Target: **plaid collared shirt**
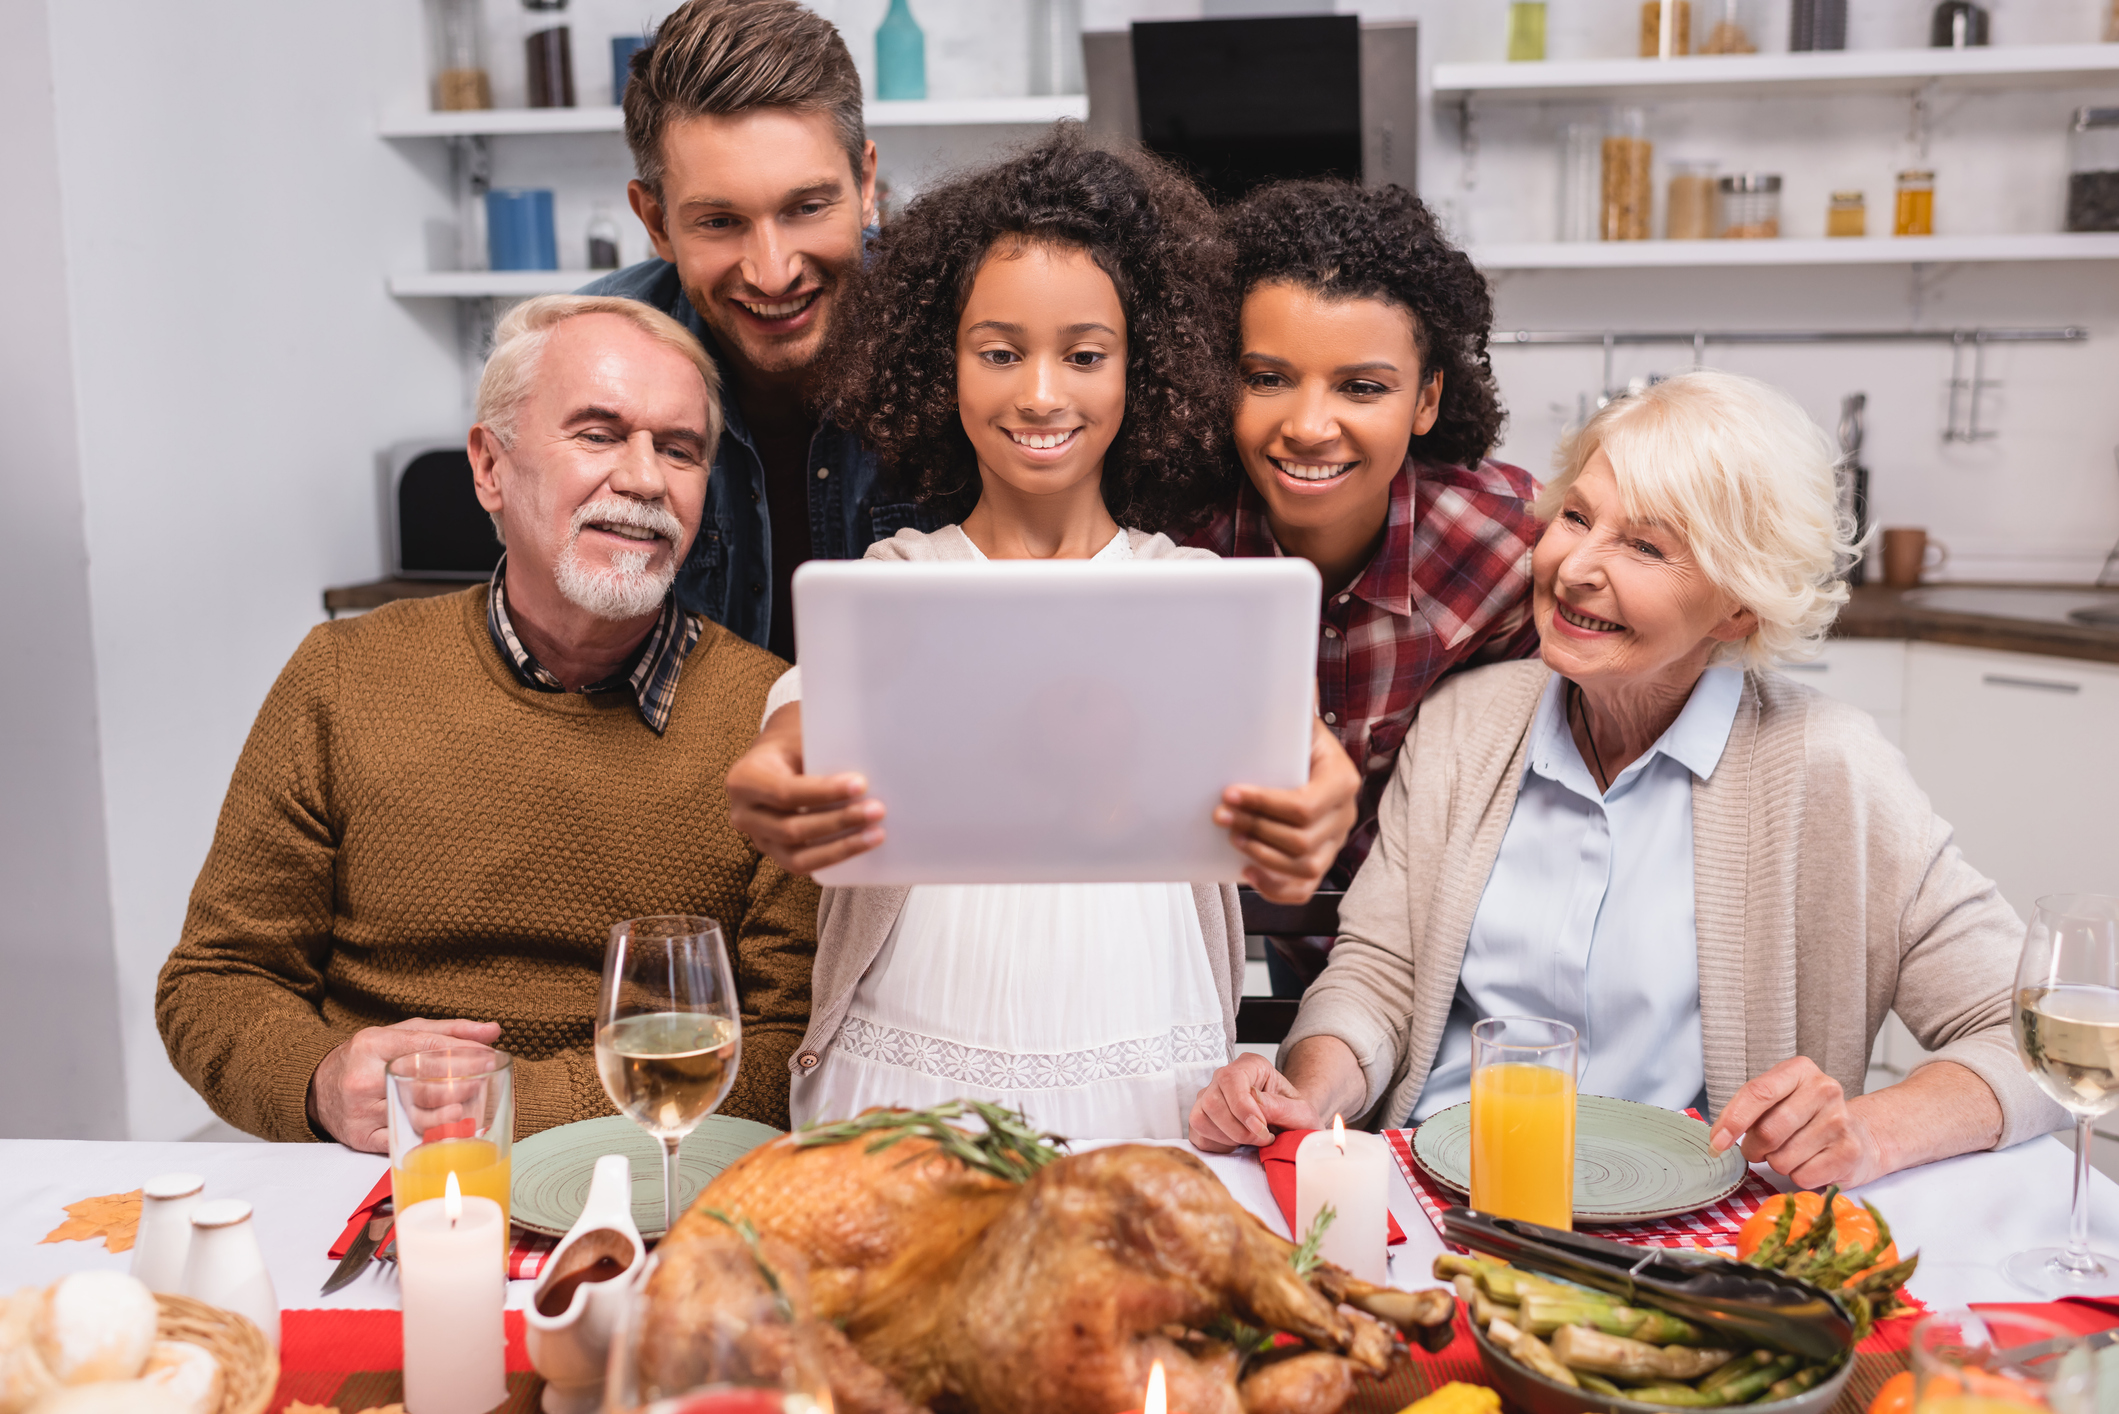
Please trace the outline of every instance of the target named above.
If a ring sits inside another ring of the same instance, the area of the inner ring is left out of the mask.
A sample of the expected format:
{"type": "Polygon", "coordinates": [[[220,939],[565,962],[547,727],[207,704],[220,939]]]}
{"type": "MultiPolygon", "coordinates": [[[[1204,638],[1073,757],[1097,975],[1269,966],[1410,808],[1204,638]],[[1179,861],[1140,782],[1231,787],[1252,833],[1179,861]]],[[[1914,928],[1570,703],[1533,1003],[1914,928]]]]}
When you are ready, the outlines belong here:
{"type": "MultiPolygon", "coordinates": [[[[1375,842],[1377,806],[1418,705],[1439,678],[1457,669],[1527,656],[1538,646],[1530,609],[1530,554],[1541,527],[1530,511],[1536,482],[1519,468],[1486,459],[1474,469],[1408,460],[1392,482],[1383,544],[1360,575],[1323,605],[1317,667],[1320,713],[1363,773],[1357,823],[1325,885],[1345,888],[1375,842]]],[[[1234,504],[1186,542],[1230,558],[1283,555],[1271,531],[1263,498],[1246,479],[1234,504]]]]}
{"type": "MultiPolygon", "coordinates": [[[[666,596],[657,622],[632,659],[631,666],[584,690],[588,692],[631,691],[641,718],[659,736],[666,730],[683,664],[702,634],[697,617],[678,609],[674,594],[666,596]]],[[[505,602],[505,554],[489,582],[488,627],[493,643],[520,683],[533,690],[558,693],[568,689],[523,646],[510,621],[505,602]]]]}

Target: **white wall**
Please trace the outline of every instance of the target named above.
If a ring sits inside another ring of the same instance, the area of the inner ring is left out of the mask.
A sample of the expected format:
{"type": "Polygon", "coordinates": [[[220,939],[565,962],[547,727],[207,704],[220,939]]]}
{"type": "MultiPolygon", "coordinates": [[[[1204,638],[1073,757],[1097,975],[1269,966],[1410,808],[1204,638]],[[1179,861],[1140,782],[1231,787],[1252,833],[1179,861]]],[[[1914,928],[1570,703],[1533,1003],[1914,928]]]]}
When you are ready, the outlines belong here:
{"type": "MultiPolygon", "coordinates": [[[[82,1133],[109,1129],[110,977],[115,979],[129,1129],[142,1138],[188,1133],[205,1110],[165,1063],[150,1011],[154,976],[177,934],[233,762],[264,691],[319,611],[319,590],[381,572],[374,455],[394,440],[460,426],[464,390],[451,308],[388,297],[385,272],[427,265],[433,228],[452,219],[443,144],[378,140],[377,111],[422,98],[425,64],[418,0],[338,5],[1,0],[0,186],[23,203],[0,227],[0,248],[28,278],[0,329],[0,398],[13,417],[0,465],[10,495],[0,597],[37,613],[0,615],[20,680],[0,712],[1,1046],[65,1043],[83,1078],[82,1133]],[[19,1027],[5,1006],[28,994],[43,1024],[19,1027]]],[[[1828,423],[1843,391],[1867,391],[1879,518],[1930,527],[1968,575],[2086,577],[2118,530],[2119,274],[2109,265],[1931,270],[1918,285],[1905,269],[1505,275],[1496,283],[1505,328],[2084,323],[2090,345],[2006,352],[1989,418],[2002,437],[1969,450],[1940,443],[1946,354],[1931,348],[1801,348],[1714,353],[1714,361],[1784,382],[1828,423]]],[[[1668,105],[1654,116],[1663,152],[1695,147],[1788,172],[1790,228],[1816,220],[1815,195],[1855,161],[1877,220],[1905,124],[1902,106],[1878,100],[1850,105],[1668,105]]],[[[1944,229],[2029,229],[2053,223],[2066,94],[1970,99],[1939,115],[1934,148],[1944,229]]],[[[1423,190],[1476,238],[1536,238],[1549,214],[1558,108],[1488,113],[1469,185],[1452,113],[1436,111],[1422,138],[1423,190]]],[[[937,98],[1021,92],[1026,66],[1021,0],[916,0],[937,98]]],[[[609,136],[496,144],[496,177],[558,187],[563,261],[576,266],[589,204],[623,205],[624,148],[609,136]]],[[[1515,418],[1503,454],[1535,470],[1601,370],[1594,351],[1500,350],[1494,360],[1515,418]]],[[[1428,59],[1499,58],[1506,0],[1341,0],[1371,18],[1419,18],[1428,59]]],[[[608,39],[669,8],[630,0],[574,0],[580,101],[608,100],[608,39]]],[[[1632,0],[1553,0],[1553,55],[1624,52],[1634,31],[1632,0]]],[[[2001,0],[1995,36],[2011,43],[2088,38],[2104,0],[2001,0]]],[[[885,164],[909,185],[980,150],[985,134],[882,134],[885,164]]],[[[1929,0],[1878,0],[1855,8],[1856,44],[1917,44],[1929,0]]],[[[1089,28],[1202,14],[1204,0],[1085,0],[1089,28]]],[[[867,71],[885,0],[819,0],[867,71]]],[[[11,1098],[0,1127],[59,1134],[68,1116],[28,1114],[11,1098]]],[[[502,101],[521,73],[512,29],[491,54],[502,101]]],[[[1766,48],[1785,42],[1785,0],[1751,6],[1766,48]]],[[[1618,375],[1682,367],[1681,351],[1628,351],[1618,375]]],[[[518,6],[489,0],[496,27],[517,25],[518,6]]],[[[628,258],[645,245],[623,216],[628,258]]]]}
{"type": "MultiPolygon", "coordinates": [[[[374,452],[394,439],[456,424],[461,390],[450,311],[403,306],[384,293],[384,271],[419,260],[423,214],[446,214],[442,185],[374,137],[377,55],[418,47],[417,11],[401,6],[283,4],[257,0],[174,6],[150,0],[83,6],[49,1],[67,293],[71,309],[110,876],[130,1130],[137,1138],[179,1137],[205,1120],[206,1109],[169,1067],[151,1017],[155,976],[177,935],[235,757],[266,689],[319,612],[322,587],[374,577],[381,565],[374,452]]],[[[12,0],[8,14],[33,17],[38,0],[12,0]]]]}
{"type": "Polygon", "coordinates": [[[0,229],[0,267],[18,272],[0,345],[0,476],[8,504],[0,528],[0,656],[10,666],[11,685],[0,711],[0,1075],[0,1136],[122,1138],[125,1114],[106,855],[74,377],[51,75],[52,52],[40,1],[0,24],[0,187],[16,199],[0,229]]]}

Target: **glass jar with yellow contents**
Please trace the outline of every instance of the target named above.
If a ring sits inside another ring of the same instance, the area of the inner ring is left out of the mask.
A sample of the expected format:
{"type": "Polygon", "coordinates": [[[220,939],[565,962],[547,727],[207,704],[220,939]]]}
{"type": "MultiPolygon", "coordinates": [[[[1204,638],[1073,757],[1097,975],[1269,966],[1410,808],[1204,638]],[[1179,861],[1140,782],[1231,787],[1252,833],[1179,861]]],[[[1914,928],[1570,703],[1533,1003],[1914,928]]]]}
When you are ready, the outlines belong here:
{"type": "Polygon", "coordinates": [[[1857,190],[1843,190],[1830,193],[1825,234],[1829,238],[1859,238],[1866,236],[1866,215],[1865,192],[1857,190]]]}
{"type": "Polygon", "coordinates": [[[1932,236],[1934,229],[1934,196],[1935,174],[1932,170],[1910,169],[1897,173],[1894,234],[1898,236],[1932,236]]]}

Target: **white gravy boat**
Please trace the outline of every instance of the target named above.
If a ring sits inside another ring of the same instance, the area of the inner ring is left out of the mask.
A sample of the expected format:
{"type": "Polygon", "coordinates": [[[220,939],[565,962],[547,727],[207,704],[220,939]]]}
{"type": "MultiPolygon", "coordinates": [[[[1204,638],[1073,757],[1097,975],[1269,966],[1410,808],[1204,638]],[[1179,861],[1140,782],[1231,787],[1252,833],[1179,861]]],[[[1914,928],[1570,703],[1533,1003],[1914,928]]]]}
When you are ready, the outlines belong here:
{"type": "Polygon", "coordinates": [[[527,1351],[536,1370],[547,1381],[541,1402],[545,1414],[593,1414],[601,1407],[609,1345],[645,1263],[646,1249],[631,1215],[632,1185],[629,1160],[623,1155],[606,1155],[597,1161],[588,1198],[578,1220],[556,1248],[536,1284],[525,1317],[527,1351]],[[563,1311],[550,1317],[539,1310],[552,1286],[607,1256],[625,1269],[605,1281],[578,1283],[563,1311]]]}

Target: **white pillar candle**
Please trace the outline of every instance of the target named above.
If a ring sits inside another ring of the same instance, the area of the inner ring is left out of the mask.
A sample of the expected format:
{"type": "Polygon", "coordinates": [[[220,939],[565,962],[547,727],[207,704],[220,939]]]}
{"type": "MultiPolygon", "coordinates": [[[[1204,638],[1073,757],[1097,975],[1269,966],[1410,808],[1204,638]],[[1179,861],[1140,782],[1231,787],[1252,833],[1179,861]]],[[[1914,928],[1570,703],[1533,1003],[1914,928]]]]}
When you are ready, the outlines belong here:
{"type": "Polygon", "coordinates": [[[1303,1241],[1321,1209],[1330,1205],[1336,1215],[1322,1237],[1319,1256],[1378,1286],[1387,1282],[1388,1210],[1387,1206],[1389,1149],[1382,1135],[1347,1130],[1336,1114],[1332,1130],[1313,1131],[1300,1142],[1296,1156],[1295,1241],[1303,1241]]]}
{"type": "Polygon", "coordinates": [[[415,1203],[396,1217],[403,1323],[403,1377],[406,1414],[483,1414],[506,1399],[504,1317],[506,1227],[499,1204],[487,1198],[461,1196],[455,1173],[449,1173],[444,1197],[415,1203]]]}

